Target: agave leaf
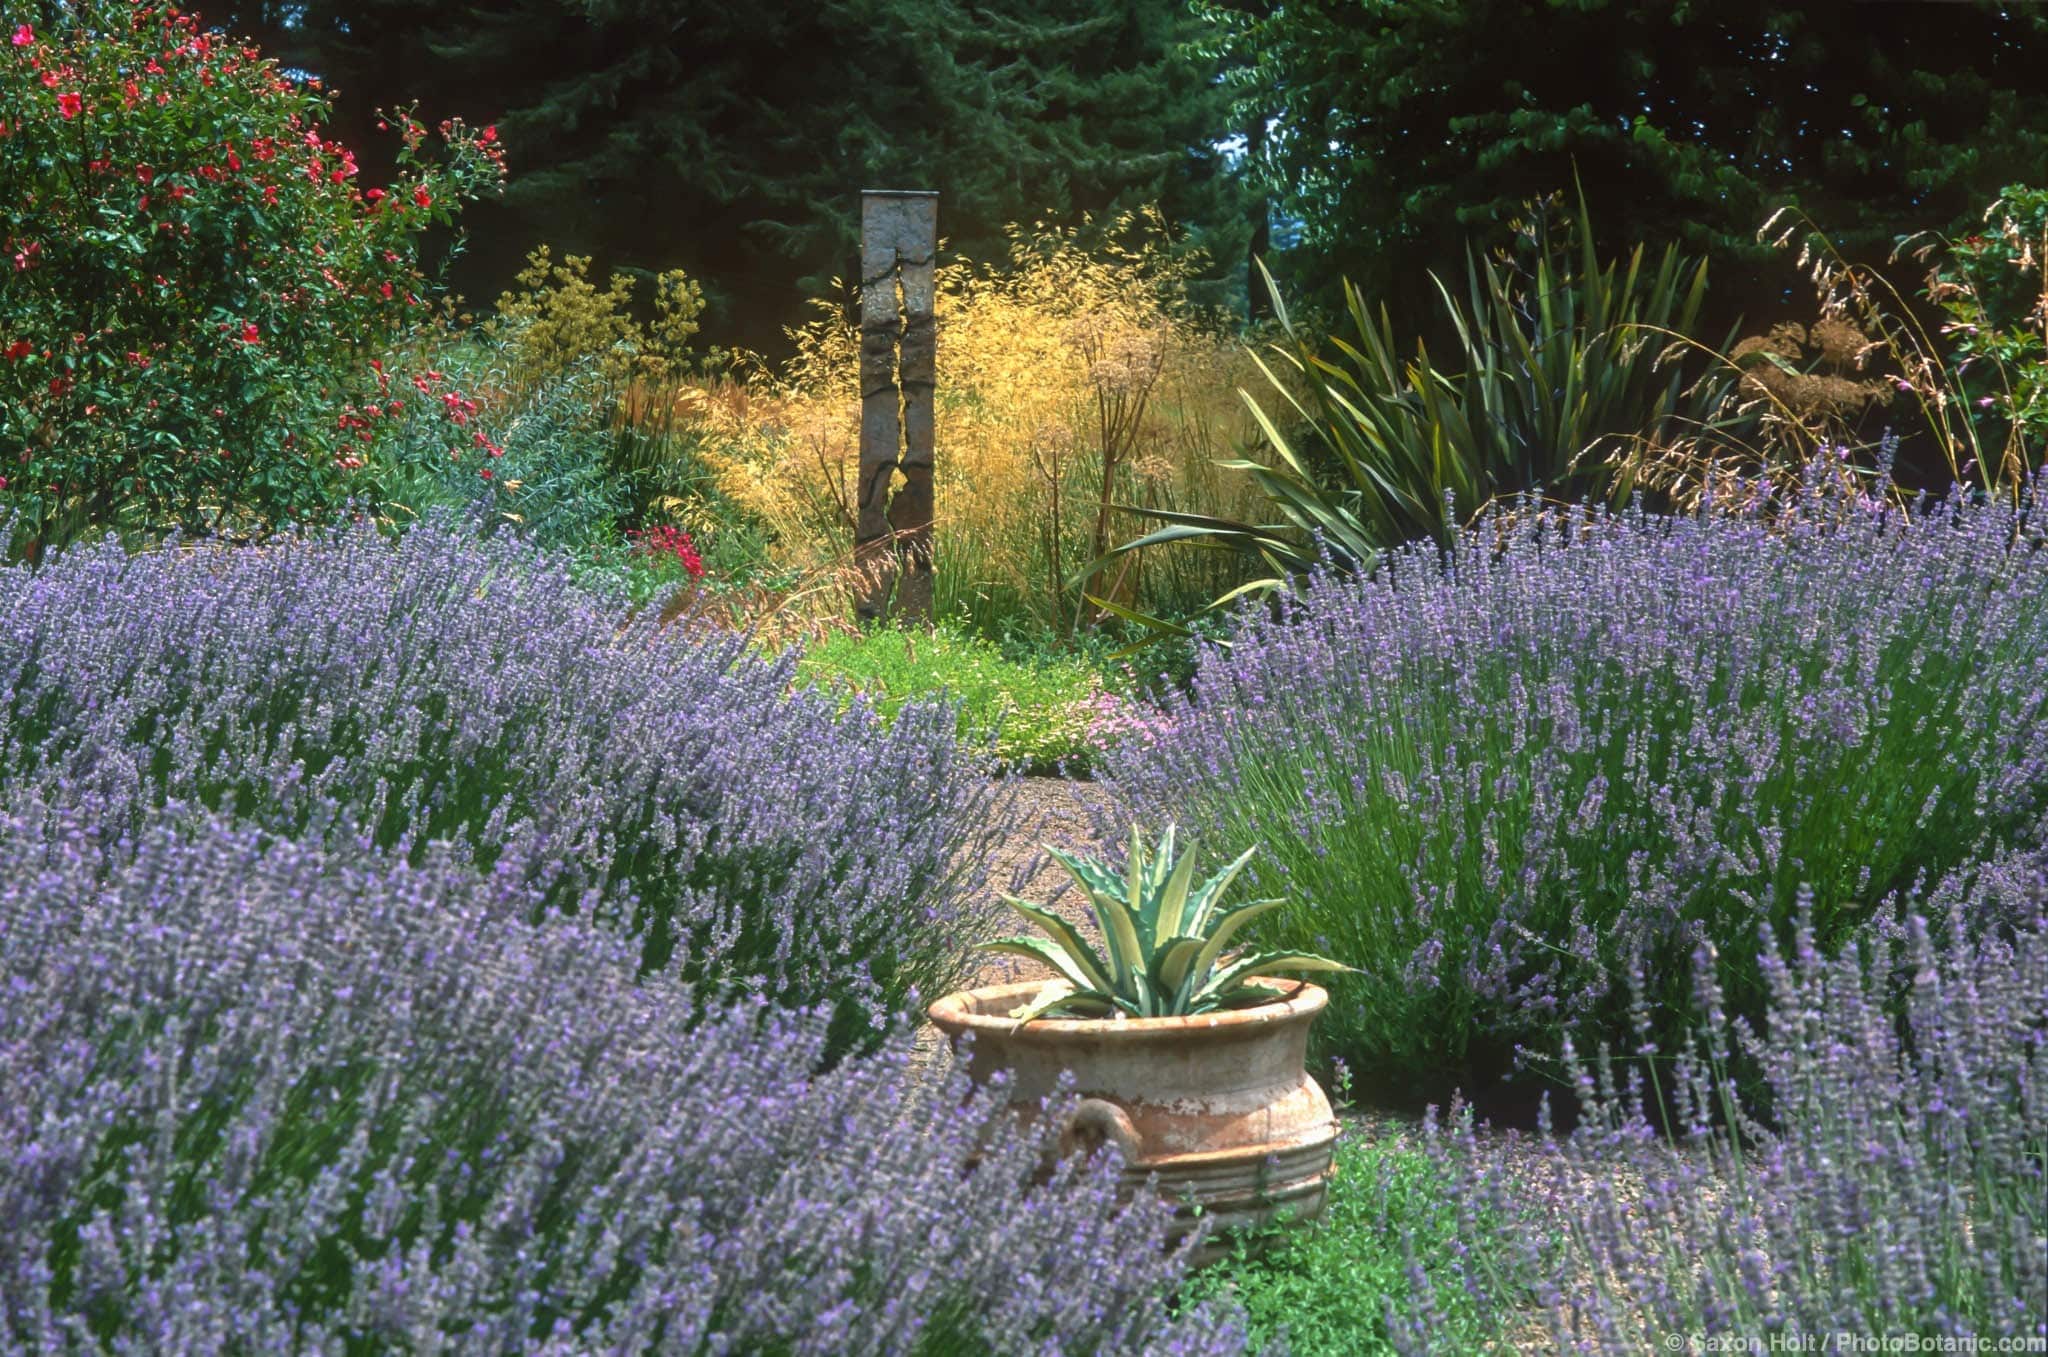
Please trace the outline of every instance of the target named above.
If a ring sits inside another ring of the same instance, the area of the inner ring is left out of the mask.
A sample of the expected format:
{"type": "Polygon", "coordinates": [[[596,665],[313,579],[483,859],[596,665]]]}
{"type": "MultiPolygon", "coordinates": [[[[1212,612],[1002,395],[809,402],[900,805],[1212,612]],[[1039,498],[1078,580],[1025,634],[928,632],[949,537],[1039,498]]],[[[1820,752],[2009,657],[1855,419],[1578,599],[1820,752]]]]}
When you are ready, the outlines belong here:
{"type": "Polygon", "coordinates": [[[1182,992],[1190,975],[1195,974],[1195,964],[1204,944],[1200,936],[1181,935],[1171,938],[1155,951],[1152,958],[1153,977],[1158,992],[1169,999],[1169,1011],[1185,1001],[1185,996],[1182,992]]]}
{"type": "Polygon", "coordinates": [[[1123,898],[1133,910],[1143,907],[1146,871],[1146,849],[1139,826],[1134,823],[1131,828],[1130,843],[1126,866],[1126,880],[1123,898]]]}
{"type": "Polygon", "coordinates": [[[1184,926],[1186,932],[1198,936],[1205,935],[1209,919],[1222,895],[1234,881],[1258,850],[1254,846],[1209,878],[1194,894],[1190,901],[1184,926]]]}
{"type": "Polygon", "coordinates": [[[1245,902],[1219,913],[1214,931],[1208,934],[1201,952],[1196,956],[1188,979],[1184,982],[1193,994],[1207,983],[1206,979],[1214,969],[1233,936],[1247,923],[1259,916],[1285,904],[1285,900],[1276,898],[1245,902]]]}
{"type": "Polygon", "coordinates": [[[1005,896],[1006,901],[1021,915],[1044,931],[1073,962],[1078,984],[1085,988],[1113,989],[1112,970],[1072,923],[1048,909],[1013,896],[1005,896]]]}
{"type": "MultiPolygon", "coordinates": [[[[1134,897],[1132,902],[1148,926],[1156,924],[1159,901],[1169,873],[1176,866],[1176,826],[1170,822],[1164,830],[1157,848],[1146,863],[1143,898],[1134,897]]],[[[1148,934],[1149,943],[1154,935],[1148,934]]]]}
{"type": "Polygon", "coordinates": [[[1094,988],[1067,953],[1055,944],[1043,938],[1020,936],[992,940],[977,945],[976,950],[1001,955],[1009,955],[1037,961],[1048,966],[1078,989],[1094,988]]]}
{"type": "Polygon", "coordinates": [[[1195,996],[1197,1002],[1242,986],[1244,982],[1281,972],[1348,973],[1355,969],[1327,958],[1312,954],[1290,952],[1257,953],[1237,959],[1208,979],[1195,996]]]}
{"type": "Polygon", "coordinates": [[[1275,1001],[1279,996],[1269,986],[1239,985],[1228,990],[1209,994],[1189,1005],[1185,1011],[1189,1016],[1212,1012],[1257,1006],[1275,1001]]]}
{"type": "Polygon", "coordinates": [[[1072,854],[1046,843],[1045,849],[1083,889],[1115,896],[1122,888],[1124,883],[1100,862],[1072,854]]]}
{"type": "Polygon", "coordinates": [[[1119,896],[1091,889],[1086,890],[1095,916],[1104,936],[1112,982],[1104,988],[1116,993],[1126,993],[1132,988],[1131,979],[1144,970],[1145,951],[1140,938],[1133,913],[1119,896]]]}
{"type": "Polygon", "coordinates": [[[1048,1010],[1054,1005],[1085,991],[1078,991],[1069,979],[1060,978],[1046,983],[1025,1003],[1011,1009],[1008,1015],[1022,1022],[1037,1016],[1048,1010]]]}
{"type": "Polygon", "coordinates": [[[1087,989],[1087,983],[1071,957],[1043,937],[995,937],[994,941],[975,945],[976,952],[992,952],[997,956],[1021,956],[1033,962],[1043,962],[1055,970],[1076,989],[1087,989]]]}
{"type": "Polygon", "coordinates": [[[1108,952],[1107,972],[1111,982],[1100,987],[1113,992],[1124,993],[1130,989],[1129,979],[1144,966],[1144,949],[1133,912],[1122,897],[1123,883],[1100,863],[1073,855],[1047,845],[1047,850],[1069,873],[1082,888],[1090,901],[1108,952]]]}
{"type": "Polygon", "coordinates": [[[1112,996],[1093,991],[1061,986],[1062,982],[1055,981],[1040,991],[1031,1002],[1011,1011],[1009,1016],[1015,1019],[1017,1027],[1064,1010],[1097,1010],[1073,1016],[1107,1016],[1122,1007],[1112,996]]]}
{"type": "Polygon", "coordinates": [[[1182,934],[1183,915],[1189,898],[1195,864],[1195,842],[1190,840],[1162,889],[1158,899],[1152,937],[1148,941],[1156,949],[1162,940],[1182,934]]]}

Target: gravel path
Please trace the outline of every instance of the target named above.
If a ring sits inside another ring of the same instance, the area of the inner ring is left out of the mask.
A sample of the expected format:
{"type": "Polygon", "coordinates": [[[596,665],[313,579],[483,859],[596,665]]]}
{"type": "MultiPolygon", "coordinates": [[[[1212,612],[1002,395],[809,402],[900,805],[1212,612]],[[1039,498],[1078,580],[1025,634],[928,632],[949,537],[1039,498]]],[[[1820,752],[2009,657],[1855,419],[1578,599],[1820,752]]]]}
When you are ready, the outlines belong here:
{"type": "MultiPolygon", "coordinates": [[[[1018,827],[993,854],[989,863],[991,890],[1011,892],[1033,903],[1050,904],[1060,915],[1076,923],[1091,940],[1098,939],[1097,928],[1078,891],[1069,887],[1070,879],[1062,867],[1043,851],[1047,842],[1068,851],[1097,855],[1105,851],[1091,820],[1090,807],[1104,805],[1104,794],[1092,785],[1048,776],[1021,779],[1014,804],[1018,827]]],[[[1043,964],[1026,959],[990,956],[971,983],[976,987],[1026,979],[1051,978],[1052,972],[1043,964]]],[[[1004,932],[1031,933],[1030,925],[1012,912],[1003,923],[1004,932]]]]}

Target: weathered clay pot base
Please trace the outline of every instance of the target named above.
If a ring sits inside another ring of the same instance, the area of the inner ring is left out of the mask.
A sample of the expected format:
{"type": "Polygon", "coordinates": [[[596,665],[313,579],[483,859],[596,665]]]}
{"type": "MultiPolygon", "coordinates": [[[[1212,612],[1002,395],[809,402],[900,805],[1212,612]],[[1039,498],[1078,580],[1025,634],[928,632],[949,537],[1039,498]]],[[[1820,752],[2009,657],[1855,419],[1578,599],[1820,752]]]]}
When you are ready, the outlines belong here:
{"type": "MultiPolygon", "coordinates": [[[[1187,1018],[1104,1020],[1041,1019],[1021,1027],[1007,1015],[1041,990],[1038,981],[975,989],[948,996],[931,1006],[930,1017],[954,1041],[973,1033],[970,1074],[983,1083],[999,1069],[1011,1072],[1010,1099],[1019,1116],[1029,1122],[1067,1070],[1081,1099],[1061,1127],[1061,1150],[1080,1151],[1114,1140],[1125,1155],[1127,1181],[1136,1186],[1156,1174],[1161,1195],[1181,1203],[1184,1219],[1207,1218],[1219,1233],[1285,1220],[1312,1221],[1325,1204],[1337,1125],[1327,1098],[1304,1068],[1309,1025],[1328,999],[1314,984],[1276,982],[1274,1004],[1187,1018]]],[[[1212,1241],[1202,1255],[1211,1260],[1228,1246],[1212,1241]]]]}

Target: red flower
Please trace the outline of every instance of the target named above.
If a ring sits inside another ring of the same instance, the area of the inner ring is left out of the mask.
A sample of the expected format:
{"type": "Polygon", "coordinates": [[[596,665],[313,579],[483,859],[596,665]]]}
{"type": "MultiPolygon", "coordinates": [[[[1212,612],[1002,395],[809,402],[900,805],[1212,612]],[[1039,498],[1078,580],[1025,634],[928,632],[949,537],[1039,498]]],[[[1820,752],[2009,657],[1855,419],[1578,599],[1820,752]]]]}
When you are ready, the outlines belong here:
{"type": "Polygon", "coordinates": [[[26,339],[18,339],[5,350],[5,357],[11,361],[17,361],[33,352],[31,344],[26,339]]]}
{"type": "Polygon", "coordinates": [[[423,183],[414,190],[413,199],[417,206],[424,209],[431,206],[432,198],[426,187],[423,183]]]}
{"type": "Polygon", "coordinates": [[[484,127],[479,140],[487,144],[495,141],[497,137],[497,130],[494,124],[484,127]]]}
{"type": "Polygon", "coordinates": [[[241,335],[242,342],[249,344],[255,344],[259,342],[260,334],[258,326],[252,322],[246,322],[242,328],[241,335]]]}
{"type": "Polygon", "coordinates": [[[68,92],[58,95],[58,105],[61,115],[67,120],[75,118],[82,112],[83,106],[82,96],[75,92],[68,92]]]}
{"type": "Polygon", "coordinates": [[[31,45],[34,41],[34,31],[28,23],[21,23],[12,35],[12,45],[18,47],[31,45]]]}

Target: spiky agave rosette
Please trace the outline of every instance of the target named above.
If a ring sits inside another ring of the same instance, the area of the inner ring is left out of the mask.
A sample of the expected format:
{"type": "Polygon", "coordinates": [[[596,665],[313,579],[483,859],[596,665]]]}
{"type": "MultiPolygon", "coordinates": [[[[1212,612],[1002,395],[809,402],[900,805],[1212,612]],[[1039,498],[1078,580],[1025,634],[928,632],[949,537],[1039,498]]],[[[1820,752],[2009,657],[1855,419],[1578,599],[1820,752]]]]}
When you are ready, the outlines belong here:
{"type": "Polygon", "coordinates": [[[1006,894],[1004,900],[1049,937],[1009,937],[982,944],[984,949],[1047,963],[1057,975],[1031,1002],[1011,1012],[1020,1024],[1041,1017],[1172,1017],[1248,1007],[1276,999],[1273,989],[1251,982],[1283,972],[1344,972],[1352,969],[1326,957],[1298,951],[1246,952],[1225,959],[1225,951],[1246,923],[1286,903],[1281,898],[1257,899],[1225,907],[1221,897],[1257,851],[1251,847],[1197,888],[1193,885],[1196,856],[1193,842],[1176,858],[1174,825],[1167,825],[1156,850],[1148,853],[1140,828],[1133,825],[1128,859],[1121,877],[1110,865],[1045,846],[1084,891],[1103,936],[1105,956],[1090,945],[1076,926],[1047,907],[1006,894]]]}

